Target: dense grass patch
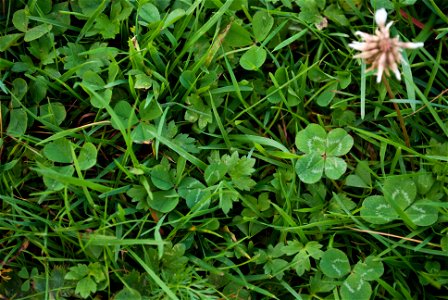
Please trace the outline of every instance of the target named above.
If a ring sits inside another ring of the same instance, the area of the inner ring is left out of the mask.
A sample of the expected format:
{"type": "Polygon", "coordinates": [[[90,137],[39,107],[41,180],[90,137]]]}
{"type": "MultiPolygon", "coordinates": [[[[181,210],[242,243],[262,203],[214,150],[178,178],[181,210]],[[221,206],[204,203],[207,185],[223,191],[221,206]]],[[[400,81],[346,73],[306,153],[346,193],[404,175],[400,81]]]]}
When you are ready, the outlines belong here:
{"type": "Polygon", "coordinates": [[[448,129],[447,64],[448,2],[429,0],[100,0],[53,1],[49,0],[3,0],[0,5],[0,200],[0,299],[383,299],[445,299],[448,292],[448,129]],[[403,41],[424,42],[424,48],[402,51],[401,80],[386,75],[378,85],[375,71],[367,71],[348,44],[358,39],[354,32],[375,32],[374,11],[385,7],[393,24],[389,32],[403,41]]]}

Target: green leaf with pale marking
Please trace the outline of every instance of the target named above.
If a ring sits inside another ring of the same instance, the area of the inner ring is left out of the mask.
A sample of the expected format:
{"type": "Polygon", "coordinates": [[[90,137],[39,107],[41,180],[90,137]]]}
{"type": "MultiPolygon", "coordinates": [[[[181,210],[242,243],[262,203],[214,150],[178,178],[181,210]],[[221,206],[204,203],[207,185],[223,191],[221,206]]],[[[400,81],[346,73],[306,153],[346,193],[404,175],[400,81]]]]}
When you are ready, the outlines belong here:
{"type": "Polygon", "coordinates": [[[327,156],[341,156],[347,154],[353,146],[354,142],[353,138],[344,130],[341,128],[337,128],[330,131],[327,136],[326,151],[327,156]]]}
{"type": "Polygon", "coordinates": [[[414,224],[418,226],[428,226],[432,225],[437,222],[438,218],[438,210],[436,206],[434,206],[434,202],[427,199],[422,199],[414,202],[410,207],[405,210],[405,212],[414,224]]]}
{"type": "Polygon", "coordinates": [[[347,255],[339,249],[331,248],[324,252],[320,261],[320,267],[323,273],[327,276],[331,278],[341,278],[350,272],[350,264],[347,255]]]}
{"type": "Polygon", "coordinates": [[[384,185],[384,190],[383,190],[385,198],[389,201],[393,201],[398,207],[404,210],[405,209],[412,204],[417,194],[417,188],[415,182],[411,178],[402,176],[390,176],[385,180],[384,185]]]}
{"type": "Polygon", "coordinates": [[[341,299],[369,300],[371,296],[372,292],[371,285],[367,281],[363,280],[361,274],[354,273],[349,275],[342,285],[340,289],[341,299]]]}
{"type": "Polygon", "coordinates": [[[313,152],[305,155],[297,161],[295,169],[297,174],[301,180],[305,183],[310,184],[318,182],[322,177],[325,164],[324,160],[321,155],[317,152],[313,152]]]}
{"type": "Polygon", "coordinates": [[[368,222],[374,224],[385,224],[390,222],[398,218],[398,215],[391,205],[388,203],[384,197],[379,195],[371,196],[364,199],[362,206],[361,212],[360,213],[362,218],[368,222]]]}
{"type": "Polygon", "coordinates": [[[363,261],[365,262],[360,261],[356,264],[352,272],[360,276],[363,280],[367,281],[371,281],[379,279],[383,274],[384,272],[384,266],[382,262],[379,258],[377,258],[374,256],[369,256],[363,261]]]}
{"type": "Polygon", "coordinates": [[[329,156],[325,159],[324,172],[326,176],[326,177],[330,179],[335,180],[339,179],[345,172],[347,168],[347,164],[346,163],[342,158],[329,156]]]}
{"type": "Polygon", "coordinates": [[[304,129],[298,132],[295,139],[295,144],[298,149],[299,150],[305,153],[317,152],[321,154],[325,152],[327,141],[326,142],[327,134],[325,130],[321,125],[316,124],[310,124],[304,129]]]}

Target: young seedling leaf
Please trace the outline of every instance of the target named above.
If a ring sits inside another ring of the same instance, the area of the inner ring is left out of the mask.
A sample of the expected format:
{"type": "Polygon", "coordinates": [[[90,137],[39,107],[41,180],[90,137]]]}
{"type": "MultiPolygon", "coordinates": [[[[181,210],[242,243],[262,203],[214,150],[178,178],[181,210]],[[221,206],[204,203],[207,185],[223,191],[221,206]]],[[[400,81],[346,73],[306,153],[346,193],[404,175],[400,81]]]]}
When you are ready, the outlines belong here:
{"type": "Polygon", "coordinates": [[[78,159],[79,166],[81,170],[86,170],[91,168],[96,165],[97,155],[97,150],[94,144],[88,142],[86,143],[85,143],[81,149],[78,159]]]}
{"type": "Polygon", "coordinates": [[[267,53],[265,49],[257,46],[253,46],[246,52],[241,56],[240,60],[240,64],[242,68],[246,70],[253,71],[258,70],[264,63],[266,59],[267,53]]]}
{"type": "Polygon", "coordinates": [[[253,31],[256,39],[258,42],[262,42],[270,32],[272,27],[274,23],[274,19],[268,12],[264,11],[259,11],[253,16],[252,23],[253,31]]]}

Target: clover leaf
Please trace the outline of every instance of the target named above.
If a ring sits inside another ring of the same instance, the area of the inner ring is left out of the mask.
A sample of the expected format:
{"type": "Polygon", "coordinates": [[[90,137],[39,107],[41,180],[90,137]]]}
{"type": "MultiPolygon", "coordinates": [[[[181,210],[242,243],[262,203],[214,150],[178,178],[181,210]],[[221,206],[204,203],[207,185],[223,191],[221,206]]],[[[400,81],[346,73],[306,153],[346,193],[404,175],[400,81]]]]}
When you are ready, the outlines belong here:
{"type": "Polygon", "coordinates": [[[384,183],[384,196],[377,195],[367,197],[363,202],[361,212],[361,217],[368,222],[374,224],[386,224],[399,218],[401,213],[408,217],[411,222],[418,226],[429,226],[438,221],[438,210],[435,202],[424,198],[416,200],[418,194],[415,182],[410,177],[396,176],[389,176],[384,183]]]}
{"type": "Polygon", "coordinates": [[[306,128],[297,133],[295,143],[298,149],[305,153],[298,161],[295,168],[297,174],[302,181],[308,184],[315,183],[321,179],[324,173],[330,179],[336,180],[342,176],[346,170],[347,166],[346,162],[339,157],[348,153],[353,145],[353,138],[344,130],[340,128],[334,129],[327,133],[324,128],[316,124],[309,124],[306,128]]]}

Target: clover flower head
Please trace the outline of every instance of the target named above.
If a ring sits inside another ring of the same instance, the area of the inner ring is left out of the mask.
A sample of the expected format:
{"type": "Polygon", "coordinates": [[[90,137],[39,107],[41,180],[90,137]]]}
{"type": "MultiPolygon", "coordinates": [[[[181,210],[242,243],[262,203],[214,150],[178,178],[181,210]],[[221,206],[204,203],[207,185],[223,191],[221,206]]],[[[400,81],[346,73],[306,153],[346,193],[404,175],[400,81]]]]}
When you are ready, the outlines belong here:
{"type": "Polygon", "coordinates": [[[391,70],[399,81],[401,79],[401,75],[398,66],[402,61],[401,51],[404,49],[415,49],[423,46],[424,43],[400,42],[398,37],[391,38],[389,30],[393,23],[392,21],[386,24],[387,18],[387,13],[385,9],[381,8],[375,12],[375,21],[378,27],[375,31],[375,34],[370,34],[359,31],[355,32],[355,34],[361,37],[363,41],[361,42],[355,41],[349,44],[350,47],[361,52],[355,55],[354,58],[360,58],[364,60],[366,64],[370,65],[367,71],[377,69],[377,83],[380,83],[384,72],[388,77],[391,70]]]}

